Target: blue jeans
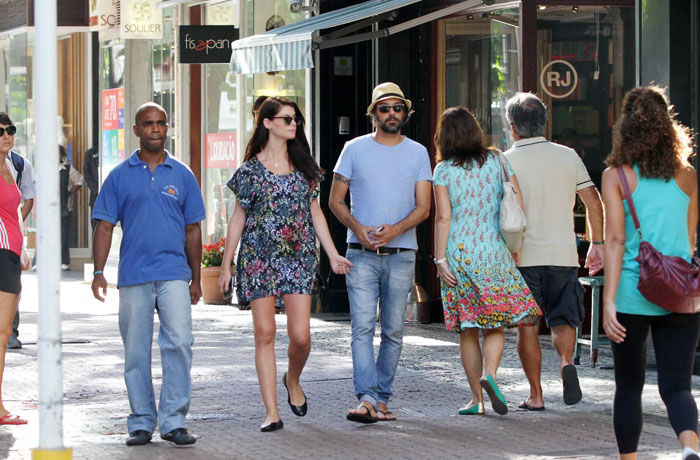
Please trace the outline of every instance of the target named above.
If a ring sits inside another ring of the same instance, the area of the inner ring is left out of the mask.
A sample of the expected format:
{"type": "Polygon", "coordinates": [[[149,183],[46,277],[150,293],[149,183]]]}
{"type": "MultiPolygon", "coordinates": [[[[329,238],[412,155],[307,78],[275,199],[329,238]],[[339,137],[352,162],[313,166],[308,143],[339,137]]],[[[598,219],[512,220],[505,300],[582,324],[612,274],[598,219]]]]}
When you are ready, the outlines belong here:
{"type": "Polygon", "coordinates": [[[189,282],[178,280],[153,282],[137,285],[120,287],[119,326],[125,350],[124,374],[131,410],[127,423],[128,433],[138,430],[153,432],[158,418],[160,431],[163,435],[175,429],[185,427],[185,418],[189,408],[191,393],[191,382],[190,375],[193,342],[189,282]],[[158,313],[160,324],[158,342],[161,354],[162,380],[159,409],[157,414],[151,372],[151,354],[154,320],[154,310],[158,313]]]}
{"type": "Polygon", "coordinates": [[[355,249],[347,249],[346,257],[354,264],[346,278],[350,307],[352,336],[351,343],[353,362],[354,391],[357,398],[375,405],[379,402],[387,403],[393,395],[391,389],[401,352],[407,297],[413,281],[415,258],[415,251],[405,251],[391,255],[378,255],[372,252],[355,249]],[[375,363],[373,341],[377,316],[377,304],[380,300],[380,313],[381,341],[376,361],[375,363]]]}

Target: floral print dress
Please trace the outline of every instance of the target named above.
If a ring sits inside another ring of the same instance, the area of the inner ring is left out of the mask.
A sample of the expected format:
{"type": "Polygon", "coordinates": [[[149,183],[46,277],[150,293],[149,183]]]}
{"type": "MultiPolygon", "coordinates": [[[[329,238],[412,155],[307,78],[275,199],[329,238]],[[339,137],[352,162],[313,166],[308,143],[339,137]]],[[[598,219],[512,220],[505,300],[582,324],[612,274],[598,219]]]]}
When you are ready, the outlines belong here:
{"type": "Polygon", "coordinates": [[[510,253],[500,234],[499,221],[500,202],[502,198],[501,166],[497,155],[491,153],[482,167],[475,164],[470,167],[456,166],[450,161],[439,162],[434,171],[434,186],[446,186],[451,206],[451,218],[446,257],[451,271],[457,279],[457,285],[451,289],[441,282],[442,301],[446,328],[460,332],[467,328],[482,328],[487,329],[535,322],[541,312],[524,280],[517,269],[510,253]]]}
{"type": "Polygon", "coordinates": [[[309,204],[319,195],[319,183],[308,180],[298,169],[286,175],[277,175],[268,171],[256,157],[240,166],[228,183],[247,216],[241,239],[236,266],[236,290],[239,301],[245,302],[269,296],[280,296],[286,294],[310,294],[317,267],[316,238],[309,204]]]}

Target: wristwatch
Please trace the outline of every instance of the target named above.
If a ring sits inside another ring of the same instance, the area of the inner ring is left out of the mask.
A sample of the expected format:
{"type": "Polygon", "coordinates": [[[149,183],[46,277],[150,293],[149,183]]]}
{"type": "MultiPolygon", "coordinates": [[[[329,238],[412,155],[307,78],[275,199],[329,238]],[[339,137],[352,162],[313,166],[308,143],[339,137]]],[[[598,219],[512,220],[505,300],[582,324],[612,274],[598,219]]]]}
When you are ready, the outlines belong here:
{"type": "Polygon", "coordinates": [[[440,259],[434,258],[433,259],[433,263],[434,261],[435,265],[438,265],[446,261],[446,257],[444,257],[440,259]]]}

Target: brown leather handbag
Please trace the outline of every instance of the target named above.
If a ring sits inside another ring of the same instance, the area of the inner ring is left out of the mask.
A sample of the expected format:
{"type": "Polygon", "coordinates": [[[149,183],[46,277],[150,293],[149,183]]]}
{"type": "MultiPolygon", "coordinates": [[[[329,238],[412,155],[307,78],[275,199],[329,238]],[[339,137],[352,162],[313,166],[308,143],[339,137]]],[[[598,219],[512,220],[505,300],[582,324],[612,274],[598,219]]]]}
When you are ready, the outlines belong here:
{"type": "Polygon", "coordinates": [[[640,242],[638,256],[634,259],[639,263],[640,271],[638,289],[647,300],[673,313],[692,314],[700,311],[700,259],[694,256],[690,263],[680,257],[664,255],[651,244],[643,239],[639,222],[628,184],[622,168],[618,167],[617,169],[640,242]]]}

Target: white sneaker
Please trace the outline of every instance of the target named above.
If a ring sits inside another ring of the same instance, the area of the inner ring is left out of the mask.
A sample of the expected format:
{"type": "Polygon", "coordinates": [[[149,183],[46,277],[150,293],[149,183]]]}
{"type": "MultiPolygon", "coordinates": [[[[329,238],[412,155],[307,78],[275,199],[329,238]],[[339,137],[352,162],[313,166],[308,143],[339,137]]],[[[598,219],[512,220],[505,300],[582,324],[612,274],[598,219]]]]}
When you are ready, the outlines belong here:
{"type": "Polygon", "coordinates": [[[62,270],[66,271],[70,269],[70,266],[67,264],[61,264],[61,270],[62,270]]]}

